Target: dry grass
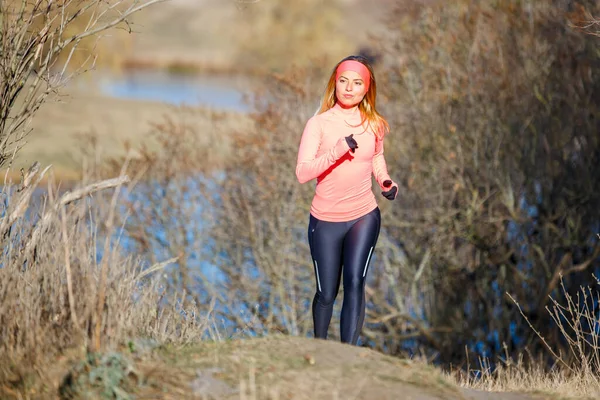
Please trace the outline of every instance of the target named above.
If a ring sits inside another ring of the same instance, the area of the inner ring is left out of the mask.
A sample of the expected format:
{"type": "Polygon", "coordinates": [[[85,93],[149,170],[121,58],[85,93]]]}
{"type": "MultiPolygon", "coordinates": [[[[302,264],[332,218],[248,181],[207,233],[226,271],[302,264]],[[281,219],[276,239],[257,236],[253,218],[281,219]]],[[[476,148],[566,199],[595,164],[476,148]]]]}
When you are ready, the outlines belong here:
{"type": "MultiPolygon", "coordinates": [[[[91,340],[99,340],[102,350],[108,350],[133,338],[148,338],[164,343],[169,341],[182,343],[200,340],[210,331],[205,317],[210,305],[185,305],[186,314],[182,314],[181,299],[164,290],[166,285],[161,271],[167,266],[161,262],[151,266],[139,258],[124,252],[121,246],[119,227],[110,224],[116,206],[114,202],[120,189],[131,191],[134,186],[124,174],[120,179],[97,184],[84,185],[67,192],[58,192],[51,179],[46,194],[40,196],[36,186],[47,170],[34,169],[23,184],[3,187],[3,218],[0,227],[3,251],[0,257],[0,352],[0,394],[19,393],[27,398],[34,392],[57,389],[45,384],[53,373],[51,366],[60,357],[73,351],[77,354],[93,348],[91,340]],[[98,311],[98,294],[103,292],[105,296],[98,311]],[[94,330],[97,325],[101,329],[98,336],[94,330]]],[[[160,261],[172,264],[176,259],[160,261]]]]}
{"type": "Polygon", "coordinates": [[[478,362],[479,368],[465,371],[455,371],[452,375],[459,386],[487,391],[506,392],[523,392],[549,394],[566,397],[585,398],[598,398],[600,394],[600,352],[598,326],[598,312],[597,308],[600,292],[597,288],[583,287],[573,297],[568,293],[564,285],[561,287],[566,299],[566,304],[561,304],[552,298],[552,305],[546,308],[560,331],[564,340],[568,345],[569,352],[561,354],[551,347],[524,314],[522,315],[555,358],[553,366],[544,366],[543,357],[537,359],[529,353],[527,359],[523,354],[515,361],[508,354],[492,368],[488,360],[480,358],[478,362]]]}
{"type": "Polygon", "coordinates": [[[517,392],[535,394],[560,398],[595,399],[599,394],[597,382],[597,377],[587,374],[578,374],[572,375],[560,370],[549,372],[540,366],[534,367],[527,367],[523,365],[513,365],[509,367],[501,367],[493,372],[484,373],[480,379],[457,378],[456,384],[462,387],[488,392],[517,392]]]}

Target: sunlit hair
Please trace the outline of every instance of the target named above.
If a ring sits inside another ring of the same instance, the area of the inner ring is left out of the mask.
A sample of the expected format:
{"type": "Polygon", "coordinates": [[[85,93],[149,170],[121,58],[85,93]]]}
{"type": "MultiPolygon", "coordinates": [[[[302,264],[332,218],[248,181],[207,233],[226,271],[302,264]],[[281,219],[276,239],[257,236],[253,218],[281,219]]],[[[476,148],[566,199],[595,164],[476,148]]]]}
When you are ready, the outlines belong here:
{"type": "Polygon", "coordinates": [[[334,106],[337,100],[336,95],[336,72],[339,65],[346,60],[352,60],[360,62],[367,67],[370,73],[370,85],[368,90],[363,99],[358,106],[362,118],[361,125],[367,122],[372,128],[377,138],[380,140],[390,131],[389,125],[385,118],[378,113],[376,109],[376,82],[372,67],[365,57],[352,55],[345,58],[336,64],[332,72],[327,85],[319,108],[316,114],[320,114],[328,110],[334,106]]]}

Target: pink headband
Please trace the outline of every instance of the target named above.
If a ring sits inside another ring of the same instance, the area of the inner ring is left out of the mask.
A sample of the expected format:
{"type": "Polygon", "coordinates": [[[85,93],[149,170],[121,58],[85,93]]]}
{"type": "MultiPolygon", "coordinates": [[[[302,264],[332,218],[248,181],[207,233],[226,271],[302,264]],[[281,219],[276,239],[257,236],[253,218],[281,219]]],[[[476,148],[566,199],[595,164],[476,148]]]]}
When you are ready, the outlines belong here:
{"type": "Polygon", "coordinates": [[[344,60],[338,67],[336,71],[336,82],[342,73],[346,71],[353,71],[359,74],[364,82],[367,92],[370,85],[370,73],[368,69],[365,65],[358,61],[352,60],[344,60]]]}

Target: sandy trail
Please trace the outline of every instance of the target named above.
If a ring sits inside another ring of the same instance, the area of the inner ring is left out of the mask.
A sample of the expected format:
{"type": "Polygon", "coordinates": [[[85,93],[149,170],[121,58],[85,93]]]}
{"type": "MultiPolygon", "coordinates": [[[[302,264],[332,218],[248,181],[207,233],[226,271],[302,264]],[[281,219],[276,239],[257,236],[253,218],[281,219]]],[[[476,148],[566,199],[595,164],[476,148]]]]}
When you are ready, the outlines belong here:
{"type": "Polygon", "coordinates": [[[444,399],[477,400],[515,400],[558,399],[552,395],[533,395],[518,393],[493,393],[461,388],[433,366],[385,355],[367,348],[347,345],[331,340],[326,341],[306,338],[281,336],[216,343],[210,343],[183,349],[176,354],[169,354],[175,361],[174,369],[184,373],[196,372],[192,386],[193,394],[202,397],[234,400],[243,398],[288,399],[381,399],[423,400],[444,399]]]}

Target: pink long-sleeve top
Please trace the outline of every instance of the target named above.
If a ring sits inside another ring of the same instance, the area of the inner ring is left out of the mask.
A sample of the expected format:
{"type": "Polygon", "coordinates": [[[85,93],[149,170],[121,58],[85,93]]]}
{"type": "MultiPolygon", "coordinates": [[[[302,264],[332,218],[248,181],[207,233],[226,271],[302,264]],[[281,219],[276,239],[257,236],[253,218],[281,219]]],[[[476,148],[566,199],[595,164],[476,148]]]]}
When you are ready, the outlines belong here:
{"type": "Polygon", "coordinates": [[[300,143],[295,174],[301,184],[316,178],[317,184],[310,211],[313,216],[320,220],[337,222],[348,221],[361,217],[377,207],[377,202],[372,190],[372,174],[383,191],[383,181],[390,179],[384,157],[383,140],[377,140],[371,127],[360,126],[361,118],[360,112],[357,107],[352,111],[346,110],[336,103],[334,107],[309,119],[306,125],[300,143]],[[350,152],[345,137],[351,134],[359,146],[354,153],[350,152]]]}

